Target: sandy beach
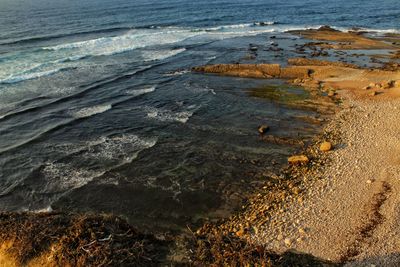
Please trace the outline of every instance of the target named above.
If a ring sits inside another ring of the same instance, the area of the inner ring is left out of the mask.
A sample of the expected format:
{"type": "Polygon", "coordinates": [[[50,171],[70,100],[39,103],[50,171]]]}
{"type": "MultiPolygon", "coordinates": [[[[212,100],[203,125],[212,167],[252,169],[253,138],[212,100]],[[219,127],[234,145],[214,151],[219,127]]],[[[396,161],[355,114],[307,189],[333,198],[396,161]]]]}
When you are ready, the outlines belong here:
{"type": "MultiPolygon", "coordinates": [[[[321,90],[334,99],[340,99],[340,103],[336,112],[325,126],[323,132],[310,147],[300,153],[295,163],[302,164],[287,167],[280,176],[275,177],[278,185],[266,185],[241,213],[215,227],[207,226],[199,230],[198,235],[205,240],[209,232],[220,232],[224,235],[236,236],[251,246],[256,246],[256,254],[262,251],[280,255],[280,260],[258,260],[248,256],[233,253],[240,264],[249,262],[285,266],[316,266],[320,265],[371,266],[396,266],[400,265],[399,219],[400,161],[399,152],[400,148],[398,119],[400,115],[399,83],[400,73],[397,69],[366,69],[340,62],[320,61],[311,59],[299,58],[290,60],[285,68],[278,65],[233,65],[207,66],[194,69],[198,71],[238,76],[279,77],[301,85],[310,90],[321,90]],[[297,258],[287,261],[288,253],[297,258]],[[311,256],[302,262],[300,255],[311,256]],[[322,143],[330,143],[327,149],[322,143]]],[[[293,33],[310,39],[324,41],[334,41],[334,44],[318,43],[317,46],[333,49],[384,49],[397,44],[367,38],[359,34],[333,31],[328,28],[293,33]]],[[[230,263],[218,257],[216,253],[211,253],[210,258],[217,260],[217,264],[230,263]]],[[[204,256],[204,249],[198,253],[204,256]]]]}

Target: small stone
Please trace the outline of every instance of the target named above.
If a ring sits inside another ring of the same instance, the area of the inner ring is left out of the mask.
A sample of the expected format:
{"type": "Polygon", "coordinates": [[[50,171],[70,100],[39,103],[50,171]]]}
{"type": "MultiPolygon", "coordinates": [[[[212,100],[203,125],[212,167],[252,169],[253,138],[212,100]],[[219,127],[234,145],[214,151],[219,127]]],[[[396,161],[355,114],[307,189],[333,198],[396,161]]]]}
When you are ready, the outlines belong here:
{"type": "Polygon", "coordinates": [[[300,188],[296,187],[295,186],[292,190],[292,192],[296,195],[300,194],[301,191],[300,188]]]}
{"type": "Polygon", "coordinates": [[[371,88],[371,86],[366,86],[361,89],[366,90],[372,89],[371,88]]]}
{"type": "Polygon", "coordinates": [[[324,152],[330,151],[332,148],[332,144],[329,142],[326,141],[324,142],[320,145],[320,150],[324,152]]]}
{"type": "Polygon", "coordinates": [[[332,90],[328,92],[328,96],[331,97],[335,96],[336,94],[336,92],[332,90]]]}
{"type": "Polygon", "coordinates": [[[299,228],[298,231],[300,234],[305,235],[306,233],[305,229],[301,228],[299,228]]]}
{"type": "Polygon", "coordinates": [[[393,87],[394,86],[394,82],[393,80],[390,80],[382,82],[382,88],[385,89],[389,89],[393,87]]]}
{"type": "Polygon", "coordinates": [[[285,245],[289,247],[289,245],[290,247],[292,243],[291,239],[287,238],[284,240],[285,245]]]}
{"type": "Polygon", "coordinates": [[[265,133],[269,130],[269,126],[267,125],[262,125],[258,127],[258,131],[260,134],[264,134],[265,133]]]}
{"type": "Polygon", "coordinates": [[[236,234],[238,237],[242,237],[245,233],[245,229],[243,228],[240,229],[240,230],[236,232],[236,234]]]}
{"type": "Polygon", "coordinates": [[[368,94],[370,96],[374,96],[378,94],[376,93],[378,92],[374,91],[368,94]]]}
{"type": "Polygon", "coordinates": [[[307,164],[309,162],[309,158],[305,155],[294,155],[296,156],[292,156],[288,158],[289,165],[290,164],[294,164],[292,165],[301,164],[307,164]]]}
{"type": "Polygon", "coordinates": [[[281,234],[280,233],[277,237],[277,240],[280,241],[283,239],[283,235],[281,234]]]}
{"type": "Polygon", "coordinates": [[[369,179],[366,181],[367,184],[371,184],[375,181],[373,179],[369,179]]]}

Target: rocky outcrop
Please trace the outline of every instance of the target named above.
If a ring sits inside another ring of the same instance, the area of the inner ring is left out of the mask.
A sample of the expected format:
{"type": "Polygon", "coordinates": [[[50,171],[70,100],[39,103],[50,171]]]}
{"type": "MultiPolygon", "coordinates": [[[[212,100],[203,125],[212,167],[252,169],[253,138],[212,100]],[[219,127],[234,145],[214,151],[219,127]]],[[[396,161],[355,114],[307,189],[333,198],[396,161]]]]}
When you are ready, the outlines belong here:
{"type": "Polygon", "coordinates": [[[340,67],[359,68],[357,65],[343,62],[336,62],[321,60],[312,59],[302,58],[292,58],[288,59],[288,61],[289,64],[295,66],[335,66],[340,67]]]}
{"type": "Polygon", "coordinates": [[[219,64],[215,65],[210,65],[195,67],[192,70],[196,72],[213,73],[221,74],[229,76],[233,76],[255,78],[272,78],[280,76],[281,69],[279,64],[219,64]]]}

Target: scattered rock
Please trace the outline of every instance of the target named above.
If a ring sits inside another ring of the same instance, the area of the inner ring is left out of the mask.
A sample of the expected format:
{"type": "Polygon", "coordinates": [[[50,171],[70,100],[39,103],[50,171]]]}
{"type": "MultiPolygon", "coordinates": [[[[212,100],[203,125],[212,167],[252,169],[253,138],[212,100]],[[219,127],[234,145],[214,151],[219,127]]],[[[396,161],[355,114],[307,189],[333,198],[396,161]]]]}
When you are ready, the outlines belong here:
{"type": "Polygon", "coordinates": [[[284,242],[287,247],[291,246],[292,242],[291,239],[287,238],[284,240],[284,242]]]}
{"type": "Polygon", "coordinates": [[[244,228],[241,228],[240,230],[236,232],[236,234],[238,237],[242,237],[246,232],[244,228]]]}
{"type": "Polygon", "coordinates": [[[373,179],[369,179],[366,181],[367,184],[371,184],[375,181],[373,179]]]}
{"type": "Polygon", "coordinates": [[[269,126],[267,125],[262,125],[258,127],[258,131],[260,134],[264,134],[265,133],[269,130],[269,126]]]}
{"type": "Polygon", "coordinates": [[[300,234],[305,235],[306,233],[306,232],[303,228],[299,228],[298,231],[300,234]]]}
{"type": "Polygon", "coordinates": [[[292,156],[288,158],[288,161],[289,163],[294,165],[299,164],[307,164],[309,162],[309,158],[305,155],[294,155],[296,156],[292,156]]]}
{"type": "Polygon", "coordinates": [[[324,152],[330,151],[332,148],[332,144],[329,142],[326,141],[324,142],[320,145],[320,150],[324,152]]]}
{"type": "Polygon", "coordinates": [[[331,89],[328,93],[328,96],[331,97],[335,96],[336,94],[336,92],[332,90],[331,89]]]}
{"type": "Polygon", "coordinates": [[[382,88],[385,89],[389,89],[393,87],[394,85],[394,81],[392,80],[388,80],[390,81],[386,81],[382,82],[382,88]]]}
{"type": "Polygon", "coordinates": [[[361,89],[366,90],[372,89],[371,88],[371,86],[366,86],[361,89]]]}
{"type": "Polygon", "coordinates": [[[377,92],[375,91],[371,92],[367,95],[372,96],[376,96],[377,94],[377,92]]]}

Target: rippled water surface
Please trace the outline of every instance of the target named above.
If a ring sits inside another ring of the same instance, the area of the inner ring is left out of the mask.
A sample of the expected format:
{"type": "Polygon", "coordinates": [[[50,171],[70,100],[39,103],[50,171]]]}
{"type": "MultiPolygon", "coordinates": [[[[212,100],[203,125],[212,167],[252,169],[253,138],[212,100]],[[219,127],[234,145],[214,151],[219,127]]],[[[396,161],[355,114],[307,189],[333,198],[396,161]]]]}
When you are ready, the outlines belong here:
{"type": "Polygon", "coordinates": [[[284,103],[292,99],[308,99],[309,95],[300,88],[288,87],[281,81],[244,79],[190,73],[191,67],[211,63],[248,63],[271,62],[284,63],[288,57],[295,56],[293,45],[304,41],[284,32],[291,29],[299,29],[327,24],[346,29],[354,26],[373,29],[379,33],[398,32],[400,1],[334,1],[323,3],[319,1],[169,1],[93,1],[20,1],[2,0],[0,4],[0,207],[5,210],[47,210],[51,209],[112,212],[126,216],[133,223],[148,227],[175,228],[208,216],[221,216],[240,203],[241,192],[262,182],[262,173],[277,168],[296,147],[261,142],[257,133],[257,126],[267,122],[271,127],[271,135],[287,138],[310,138],[319,128],[298,118],[319,116],[312,110],[302,110],[284,103]],[[268,51],[272,36],[278,37],[282,51],[268,51]],[[259,46],[257,54],[249,52],[249,43],[259,46]],[[264,93],[272,87],[275,94],[264,93]]]}

